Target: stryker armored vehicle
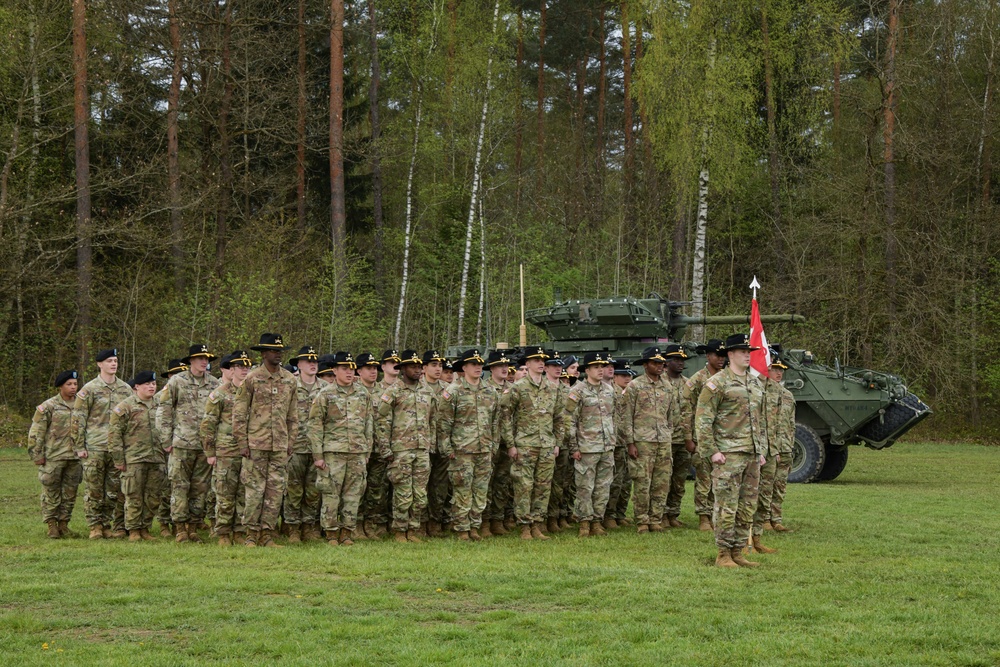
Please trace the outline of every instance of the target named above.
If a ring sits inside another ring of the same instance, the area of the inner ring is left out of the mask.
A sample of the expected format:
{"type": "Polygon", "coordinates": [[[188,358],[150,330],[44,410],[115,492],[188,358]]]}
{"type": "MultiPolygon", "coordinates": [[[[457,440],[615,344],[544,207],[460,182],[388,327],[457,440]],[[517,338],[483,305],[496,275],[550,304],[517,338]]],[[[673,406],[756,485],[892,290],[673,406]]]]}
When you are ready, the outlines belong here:
{"type": "MultiPolygon", "coordinates": [[[[848,458],[848,445],[862,444],[873,449],[885,449],[932,412],[897,376],[864,368],[842,367],[838,363],[832,368],[819,364],[811,352],[799,349],[782,351],[781,358],[789,367],[784,376],[784,385],[796,398],[796,426],[794,455],[789,482],[833,481],[844,469],[848,458]]],[[[552,342],[548,345],[564,356],[570,353],[579,357],[590,351],[608,351],[614,358],[638,359],[642,349],[657,342],[681,342],[685,328],[695,325],[749,325],[749,316],[686,316],[679,311],[689,303],[668,301],[652,293],[649,298],[620,297],[562,301],[551,306],[527,311],[525,320],[545,331],[552,342]]],[[[688,355],[684,375],[690,376],[706,365],[704,356],[696,352],[696,342],[682,342],[688,355]]],[[[800,314],[761,315],[762,324],[805,322],[800,314]]]]}

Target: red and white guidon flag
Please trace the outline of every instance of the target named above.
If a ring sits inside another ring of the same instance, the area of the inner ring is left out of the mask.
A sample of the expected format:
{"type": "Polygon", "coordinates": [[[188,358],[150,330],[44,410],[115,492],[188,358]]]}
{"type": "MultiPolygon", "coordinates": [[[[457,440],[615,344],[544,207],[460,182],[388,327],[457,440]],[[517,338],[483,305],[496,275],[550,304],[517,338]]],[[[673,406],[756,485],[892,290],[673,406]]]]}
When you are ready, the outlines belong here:
{"type": "Polygon", "coordinates": [[[766,336],[761,322],[758,303],[755,295],[751,307],[749,340],[751,347],[757,347],[762,348],[751,352],[750,363],[751,372],[758,376],[769,377],[770,360],[770,353],[766,336]]]}

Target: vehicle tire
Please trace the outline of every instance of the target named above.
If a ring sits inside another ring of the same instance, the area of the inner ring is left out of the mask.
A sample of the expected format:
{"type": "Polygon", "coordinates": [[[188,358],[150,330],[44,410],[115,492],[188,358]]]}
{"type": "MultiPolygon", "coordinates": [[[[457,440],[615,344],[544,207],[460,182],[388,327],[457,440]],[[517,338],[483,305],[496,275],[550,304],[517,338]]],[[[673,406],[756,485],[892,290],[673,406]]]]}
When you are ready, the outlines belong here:
{"type": "Polygon", "coordinates": [[[807,483],[815,480],[823,468],[826,453],[824,443],[815,430],[805,424],[797,423],[795,427],[795,433],[792,464],[788,479],[789,483],[807,483]]]}
{"type": "MultiPolygon", "coordinates": [[[[926,414],[928,410],[927,406],[913,393],[909,392],[897,403],[891,403],[886,409],[882,418],[873,418],[860,429],[858,434],[868,442],[882,442],[893,436],[893,441],[887,443],[883,447],[889,447],[907,430],[913,426],[920,419],[915,419],[915,414],[926,414]]],[[[868,443],[869,447],[878,448],[882,447],[874,447],[868,443]]]]}
{"type": "Polygon", "coordinates": [[[844,445],[838,446],[827,443],[825,446],[825,463],[814,481],[830,481],[835,479],[842,473],[846,466],[848,459],[848,446],[844,445]]]}

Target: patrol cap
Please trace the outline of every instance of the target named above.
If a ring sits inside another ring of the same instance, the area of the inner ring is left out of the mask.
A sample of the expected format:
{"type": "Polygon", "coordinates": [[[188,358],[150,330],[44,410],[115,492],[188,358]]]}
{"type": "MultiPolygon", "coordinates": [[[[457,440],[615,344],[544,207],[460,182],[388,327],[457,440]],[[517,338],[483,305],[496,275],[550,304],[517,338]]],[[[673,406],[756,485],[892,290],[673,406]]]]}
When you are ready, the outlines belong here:
{"type": "Polygon", "coordinates": [[[749,339],[749,334],[738,333],[727,337],[724,344],[725,353],[734,350],[742,350],[755,351],[761,349],[760,347],[751,346],[749,339]]]}
{"type": "Polygon", "coordinates": [[[137,385],[145,384],[156,381],[157,377],[155,372],[150,370],[147,370],[138,372],[132,379],[132,384],[133,388],[137,385]]]}
{"type": "Polygon", "coordinates": [[[250,347],[252,351],[261,351],[272,350],[281,351],[291,349],[289,346],[284,345],[283,340],[280,334],[270,333],[262,333],[258,345],[250,347]]]}
{"type": "Polygon", "coordinates": [[[379,367],[381,362],[372,354],[368,352],[364,352],[355,358],[356,367],[372,366],[379,367]]]}
{"type": "Polygon", "coordinates": [[[110,348],[98,351],[95,357],[95,361],[100,362],[107,360],[109,358],[118,356],[118,352],[117,348],[110,348]]]}
{"type": "Polygon", "coordinates": [[[72,379],[78,379],[78,374],[76,370],[64,370],[56,376],[54,383],[54,387],[60,387],[66,382],[72,379]]]}
{"type": "Polygon", "coordinates": [[[609,354],[600,352],[589,352],[584,357],[583,361],[580,365],[580,369],[585,369],[591,366],[604,366],[609,364],[609,354]]]}
{"type": "Polygon", "coordinates": [[[162,374],[164,377],[168,378],[177,373],[188,370],[188,366],[181,358],[169,359],[167,371],[162,374]]]}

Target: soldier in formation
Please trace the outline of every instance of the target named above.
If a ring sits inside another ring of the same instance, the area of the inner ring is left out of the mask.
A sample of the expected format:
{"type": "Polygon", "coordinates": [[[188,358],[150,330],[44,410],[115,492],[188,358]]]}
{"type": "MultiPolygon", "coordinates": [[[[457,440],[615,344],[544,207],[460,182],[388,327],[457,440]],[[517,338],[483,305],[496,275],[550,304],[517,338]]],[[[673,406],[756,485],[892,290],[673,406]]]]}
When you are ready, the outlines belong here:
{"type": "Polygon", "coordinates": [[[83,476],[82,466],[74,448],[72,437],[72,423],[73,409],[78,387],[78,375],[76,370],[67,370],[58,374],[53,385],[58,393],[37,406],[28,435],[28,451],[32,461],[38,468],[38,475],[42,488],[41,498],[42,520],[48,527],[47,537],[54,539],[72,536],[68,527],[76,501],[77,492],[83,476]]]}
{"type": "Polygon", "coordinates": [[[695,349],[700,353],[705,354],[706,366],[687,379],[682,390],[682,415],[686,437],[686,450],[694,452],[693,459],[696,476],[694,490],[694,499],[695,511],[699,518],[699,531],[713,531],[714,496],[712,484],[712,465],[704,451],[697,447],[697,431],[695,427],[695,416],[697,405],[702,389],[709,378],[721,371],[727,362],[727,357],[721,339],[712,339],[695,349]]]}
{"type": "MultiPolygon", "coordinates": [[[[672,465],[671,479],[664,512],[664,527],[679,528],[685,526],[679,519],[682,501],[685,494],[686,481],[691,464],[691,455],[695,448],[693,441],[687,430],[687,423],[681,411],[680,419],[672,431],[671,451],[672,465]]],[[[688,356],[680,344],[672,343],[665,346],[665,354],[667,361],[665,368],[666,379],[674,389],[679,407],[683,399],[683,389],[686,383],[683,373],[688,356]]]]}
{"type": "Polygon", "coordinates": [[[792,461],[795,432],[795,398],[782,384],[784,372],[788,367],[780,358],[780,348],[775,344],[771,357],[770,380],[777,387],[781,388],[780,402],[772,401],[768,412],[769,432],[773,423],[777,442],[777,456],[770,502],[763,528],[786,533],[791,530],[782,523],[782,507],[792,461]]]}
{"type": "MultiPolygon", "coordinates": [[[[283,525],[286,529],[290,543],[296,543],[300,541],[321,539],[320,528],[320,495],[317,489],[317,470],[310,441],[305,428],[299,428],[286,469],[287,483],[283,506],[283,525]]],[[[314,400],[322,387],[317,377],[318,367],[318,355],[313,347],[308,345],[301,348],[291,362],[298,371],[296,387],[296,398],[299,426],[306,424],[314,400]]]]}

